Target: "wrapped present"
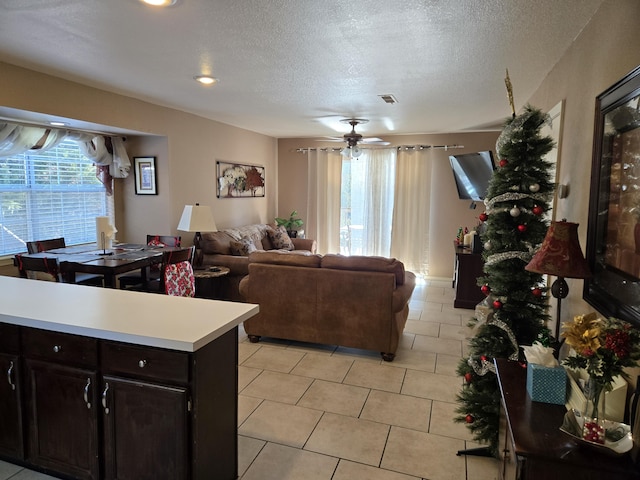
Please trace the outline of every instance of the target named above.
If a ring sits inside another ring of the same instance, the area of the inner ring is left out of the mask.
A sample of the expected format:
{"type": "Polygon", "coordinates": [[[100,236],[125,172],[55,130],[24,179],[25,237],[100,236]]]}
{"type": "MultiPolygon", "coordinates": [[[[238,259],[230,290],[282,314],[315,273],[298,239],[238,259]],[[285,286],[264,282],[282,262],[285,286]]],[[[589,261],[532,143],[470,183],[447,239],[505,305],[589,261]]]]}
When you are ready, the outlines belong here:
{"type": "Polygon", "coordinates": [[[526,390],[533,401],[562,405],[566,403],[567,383],[567,377],[565,369],[561,366],[556,366],[550,367],[529,363],[527,366],[526,390]]]}

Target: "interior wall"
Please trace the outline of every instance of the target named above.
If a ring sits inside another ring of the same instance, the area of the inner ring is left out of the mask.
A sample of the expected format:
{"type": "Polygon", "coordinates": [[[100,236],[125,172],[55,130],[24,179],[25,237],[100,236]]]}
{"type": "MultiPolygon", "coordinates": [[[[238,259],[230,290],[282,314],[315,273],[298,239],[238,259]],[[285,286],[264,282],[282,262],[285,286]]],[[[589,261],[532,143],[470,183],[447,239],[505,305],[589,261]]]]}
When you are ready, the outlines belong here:
{"type": "MultiPolygon", "coordinates": [[[[557,218],[579,223],[578,233],[582,249],[586,252],[586,238],[591,175],[591,168],[596,97],[640,64],[640,30],[637,23],[640,18],[640,3],[636,0],[606,0],[592,19],[558,63],[551,71],[528,102],[546,111],[564,99],[564,120],[558,177],[560,183],[569,185],[569,194],[567,198],[557,200],[557,218]]],[[[566,279],[569,286],[569,295],[562,303],[562,321],[568,321],[574,316],[594,311],[592,307],[582,300],[583,280],[566,279]]],[[[555,317],[555,302],[552,302],[552,316],[555,317]]],[[[517,85],[513,86],[517,95],[517,85]]]]}
{"type": "MultiPolygon", "coordinates": [[[[459,227],[468,227],[471,231],[478,223],[478,216],[483,210],[482,202],[476,202],[477,209],[473,210],[469,208],[471,201],[459,200],[448,155],[490,150],[495,152],[495,145],[499,132],[475,133],[403,135],[387,135],[381,138],[395,146],[400,145],[461,145],[465,148],[447,150],[434,148],[431,152],[433,164],[432,184],[424,186],[431,189],[435,200],[432,209],[430,220],[431,241],[430,246],[430,276],[434,277],[453,278],[454,254],[453,242],[459,227]]],[[[298,211],[302,219],[305,220],[307,205],[307,169],[306,154],[297,152],[296,149],[308,147],[319,148],[325,147],[334,148],[341,145],[334,143],[324,143],[313,138],[294,138],[278,140],[279,188],[278,196],[279,216],[287,215],[294,209],[298,211]]],[[[505,115],[508,115],[508,105],[505,100],[505,115]]]]}
{"type": "Polygon", "coordinates": [[[183,112],[101,90],[0,62],[0,106],[22,111],[28,117],[52,115],[69,121],[72,125],[78,122],[99,126],[105,131],[123,130],[137,132],[127,134],[127,150],[131,159],[136,156],[156,156],[158,196],[135,195],[133,168],[128,179],[116,179],[116,225],[119,241],[133,242],[144,240],[147,233],[182,235],[188,245],[192,240],[192,234],[177,231],[177,224],[185,204],[211,205],[218,229],[268,221],[275,216],[277,197],[277,141],[273,138],[183,112]],[[234,163],[264,165],[267,179],[264,198],[217,199],[216,194],[216,160],[234,163]]]}

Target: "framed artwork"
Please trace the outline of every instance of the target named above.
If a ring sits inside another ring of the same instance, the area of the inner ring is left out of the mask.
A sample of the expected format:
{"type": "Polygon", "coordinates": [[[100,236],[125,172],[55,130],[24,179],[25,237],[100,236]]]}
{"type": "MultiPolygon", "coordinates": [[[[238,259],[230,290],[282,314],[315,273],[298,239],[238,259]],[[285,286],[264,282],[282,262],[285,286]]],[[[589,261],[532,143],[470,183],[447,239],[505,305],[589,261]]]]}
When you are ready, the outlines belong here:
{"type": "Polygon", "coordinates": [[[155,157],[134,157],[135,194],[139,195],[157,195],[155,157]]]}
{"type": "Polygon", "coordinates": [[[597,97],[590,195],[586,257],[591,269],[592,277],[585,280],[583,298],[603,314],[631,322],[640,328],[640,66],[597,97]]]}
{"type": "Polygon", "coordinates": [[[261,166],[226,163],[227,162],[217,161],[217,198],[224,198],[261,197],[265,197],[265,169],[261,166]]]}

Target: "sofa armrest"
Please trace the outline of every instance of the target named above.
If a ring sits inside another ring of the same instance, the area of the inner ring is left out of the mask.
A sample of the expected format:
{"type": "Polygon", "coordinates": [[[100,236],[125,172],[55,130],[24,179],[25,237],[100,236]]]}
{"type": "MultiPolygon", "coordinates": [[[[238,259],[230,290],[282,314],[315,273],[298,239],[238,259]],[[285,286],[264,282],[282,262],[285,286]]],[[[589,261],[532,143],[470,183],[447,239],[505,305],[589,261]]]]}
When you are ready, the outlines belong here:
{"type": "Polygon", "coordinates": [[[203,257],[203,264],[206,266],[222,266],[230,268],[230,275],[235,276],[239,275],[241,276],[248,275],[248,266],[249,262],[247,256],[239,256],[219,254],[205,254],[203,257]]]}
{"type": "Polygon", "coordinates": [[[415,274],[409,271],[405,271],[405,279],[404,284],[397,286],[392,295],[393,301],[392,307],[394,312],[398,312],[402,310],[409,301],[415,287],[415,283],[416,279],[415,274]]]}
{"type": "Polygon", "coordinates": [[[294,245],[294,250],[307,250],[315,254],[317,249],[317,244],[316,240],[312,239],[295,238],[291,238],[294,245]]]}

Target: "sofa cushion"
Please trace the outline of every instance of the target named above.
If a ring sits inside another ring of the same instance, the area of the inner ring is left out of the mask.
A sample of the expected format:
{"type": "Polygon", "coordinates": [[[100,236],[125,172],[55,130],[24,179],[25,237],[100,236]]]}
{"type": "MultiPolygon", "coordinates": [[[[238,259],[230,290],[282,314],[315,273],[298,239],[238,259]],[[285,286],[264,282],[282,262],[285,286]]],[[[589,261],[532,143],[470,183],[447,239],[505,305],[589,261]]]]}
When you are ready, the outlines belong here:
{"type": "Polygon", "coordinates": [[[215,232],[210,232],[202,233],[202,239],[201,246],[204,253],[213,254],[231,255],[230,242],[234,240],[234,238],[224,231],[219,231],[215,232]]]}
{"type": "Polygon", "coordinates": [[[272,245],[276,249],[290,250],[294,250],[294,245],[286,231],[283,225],[275,228],[272,227],[267,230],[267,233],[272,245]]]}
{"type": "Polygon", "coordinates": [[[278,251],[258,251],[254,252],[249,255],[249,263],[264,263],[280,265],[294,266],[309,267],[316,268],[320,267],[321,256],[305,251],[291,251],[282,250],[278,251]]]}
{"type": "Polygon", "coordinates": [[[257,250],[254,241],[250,238],[245,237],[238,240],[231,240],[230,245],[231,255],[242,256],[247,256],[251,253],[257,250]]]}
{"type": "Polygon", "coordinates": [[[345,270],[356,270],[392,273],[396,276],[396,285],[400,285],[404,284],[405,278],[405,272],[403,263],[394,258],[390,258],[375,256],[347,256],[336,254],[327,254],[322,257],[321,263],[321,267],[325,268],[345,270]]]}

